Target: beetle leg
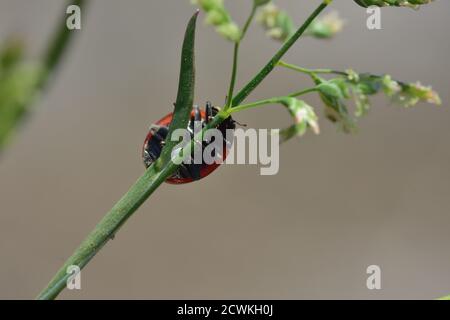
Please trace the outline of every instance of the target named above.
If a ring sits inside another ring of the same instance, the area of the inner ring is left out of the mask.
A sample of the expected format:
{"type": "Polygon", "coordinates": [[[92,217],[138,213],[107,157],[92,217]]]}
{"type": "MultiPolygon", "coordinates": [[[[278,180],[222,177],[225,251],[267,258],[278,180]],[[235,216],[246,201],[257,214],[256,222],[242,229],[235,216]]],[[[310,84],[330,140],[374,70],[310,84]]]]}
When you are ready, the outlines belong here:
{"type": "Polygon", "coordinates": [[[201,121],[201,114],[200,109],[197,104],[196,106],[195,104],[194,109],[194,121],[201,121]]]}
{"type": "Polygon", "coordinates": [[[190,174],[193,180],[199,180],[201,177],[200,173],[202,165],[200,164],[196,164],[194,163],[190,165],[189,164],[188,168],[190,172],[190,174]]]}
{"type": "MultiPolygon", "coordinates": [[[[194,155],[195,151],[198,147],[197,143],[194,143],[194,150],[192,150],[191,160],[191,164],[185,165],[185,167],[184,174],[188,173],[187,177],[191,177],[194,181],[200,179],[200,174],[201,164],[194,164],[194,155]]],[[[196,128],[196,124],[201,123],[202,118],[200,109],[198,105],[194,105],[193,109],[194,112],[192,117],[190,123],[189,127],[191,131],[191,138],[193,138],[195,133],[196,128]]]]}
{"type": "Polygon", "coordinates": [[[233,123],[237,123],[238,125],[243,127],[247,127],[247,124],[240,123],[233,119],[233,121],[232,119],[233,123]]]}
{"type": "Polygon", "coordinates": [[[206,104],[206,109],[205,107],[206,114],[206,118],[205,122],[207,125],[213,116],[212,112],[213,112],[212,110],[213,106],[212,108],[212,103],[209,101],[207,101],[206,104]]]}
{"type": "Polygon", "coordinates": [[[158,140],[160,144],[164,144],[166,138],[168,133],[168,128],[163,126],[161,127],[157,127],[153,134],[155,139],[157,139],[157,142],[158,140]]]}
{"type": "Polygon", "coordinates": [[[178,173],[179,171],[179,178],[190,178],[190,171],[187,165],[183,163],[179,166],[178,173]]]}

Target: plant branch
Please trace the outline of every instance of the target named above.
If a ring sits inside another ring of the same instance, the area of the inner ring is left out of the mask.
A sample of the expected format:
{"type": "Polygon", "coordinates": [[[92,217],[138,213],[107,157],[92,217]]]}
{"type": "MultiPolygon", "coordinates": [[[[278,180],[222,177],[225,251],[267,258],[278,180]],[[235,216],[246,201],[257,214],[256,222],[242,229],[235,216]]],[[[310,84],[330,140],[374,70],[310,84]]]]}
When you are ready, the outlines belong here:
{"type": "MultiPolygon", "coordinates": [[[[309,69],[305,68],[292,64],[287,63],[283,61],[279,61],[277,64],[278,66],[283,67],[288,69],[306,74],[314,78],[317,74],[330,74],[339,75],[347,77],[351,75],[350,74],[349,72],[331,69],[309,69]]],[[[375,74],[369,73],[365,73],[368,75],[373,78],[381,78],[384,76],[382,75],[375,74]]],[[[403,81],[397,80],[395,80],[399,85],[405,86],[408,84],[403,81]]]]}
{"type": "Polygon", "coordinates": [[[280,97],[275,97],[269,99],[258,101],[252,103],[240,105],[232,108],[229,112],[230,114],[254,108],[276,103],[282,98],[280,97]]]}
{"type": "Polygon", "coordinates": [[[308,93],[319,91],[320,90],[316,87],[310,87],[312,88],[307,88],[300,91],[296,92],[293,93],[288,95],[290,97],[296,97],[307,94],[308,93]]]}
{"type": "Polygon", "coordinates": [[[228,92],[226,104],[224,109],[226,110],[230,108],[231,106],[232,101],[232,97],[234,93],[234,89],[236,81],[237,74],[238,60],[239,51],[240,43],[236,42],[234,46],[233,56],[233,60],[232,73],[228,92]]]}
{"type": "Polygon", "coordinates": [[[151,166],[136,182],[99,223],[90,235],[86,238],[75,252],[65,263],[45,289],[41,293],[37,298],[44,300],[53,299],[65,288],[67,279],[71,275],[66,273],[67,267],[71,265],[75,265],[82,269],[95,255],[128,219],[147,198],[175,171],[176,167],[172,164],[165,167],[160,171],[155,170],[156,165],[151,166]]]}
{"type": "Polygon", "coordinates": [[[232,73],[228,92],[226,105],[224,109],[226,110],[230,108],[231,107],[232,99],[234,93],[234,89],[236,81],[238,64],[239,52],[240,44],[243,39],[244,38],[251,23],[255,15],[257,8],[257,7],[254,3],[250,14],[244,26],[240,39],[234,45],[233,60],[232,73]]]}
{"type": "Polygon", "coordinates": [[[285,54],[305,32],[309,26],[315,19],[333,0],[324,0],[315,10],[308,18],[298,30],[286,41],[282,47],[272,58],[251,81],[233,98],[231,106],[234,107],[238,105],[247,98],[250,93],[266,78],[285,54]]]}
{"type": "Polygon", "coordinates": [[[279,66],[296,71],[307,74],[307,75],[320,74],[332,74],[347,75],[347,73],[345,72],[329,69],[310,69],[304,68],[291,64],[287,63],[283,61],[279,61],[276,66],[279,66]]]}
{"type": "MultiPolygon", "coordinates": [[[[276,104],[285,99],[287,97],[276,97],[268,99],[267,99],[254,102],[253,103],[245,104],[234,107],[226,113],[231,115],[231,114],[242,111],[271,104],[276,104]]],[[[287,96],[289,97],[296,97],[312,92],[318,91],[317,87],[311,87],[295,93],[290,95],[287,96]]]]}

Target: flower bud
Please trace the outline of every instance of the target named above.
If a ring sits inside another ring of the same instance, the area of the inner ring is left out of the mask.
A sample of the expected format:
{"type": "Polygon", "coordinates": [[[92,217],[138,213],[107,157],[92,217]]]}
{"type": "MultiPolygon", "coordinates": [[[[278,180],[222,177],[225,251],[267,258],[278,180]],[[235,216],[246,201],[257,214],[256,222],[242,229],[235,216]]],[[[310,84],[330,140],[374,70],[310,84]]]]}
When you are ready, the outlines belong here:
{"type": "Polygon", "coordinates": [[[222,24],[217,27],[217,32],[229,40],[235,42],[239,41],[241,36],[241,32],[238,26],[233,22],[227,22],[229,23],[222,24]]]}
{"type": "Polygon", "coordinates": [[[284,41],[290,37],[294,33],[296,29],[292,20],[288,14],[280,9],[272,3],[269,3],[263,7],[257,19],[262,26],[267,30],[267,35],[275,40],[284,41]]]}
{"type": "Polygon", "coordinates": [[[227,23],[228,22],[228,18],[226,14],[224,14],[224,12],[217,10],[211,10],[206,14],[206,18],[205,20],[207,24],[215,25],[215,26],[227,23]]]}
{"type": "Polygon", "coordinates": [[[393,96],[394,101],[406,107],[410,107],[415,105],[420,102],[427,102],[432,104],[441,105],[442,102],[437,92],[434,91],[431,86],[427,87],[418,82],[413,84],[405,84],[401,85],[401,91],[393,96]]]}
{"type": "Polygon", "coordinates": [[[345,22],[339,16],[338,12],[332,12],[319,19],[314,20],[308,29],[308,34],[317,38],[330,38],[342,30],[345,22]]]}
{"type": "Polygon", "coordinates": [[[206,13],[206,23],[212,25],[216,27],[216,31],[225,38],[234,42],[238,42],[241,37],[241,32],[237,24],[233,22],[228,12],[224,6],[223,0],[191,0],[192,4],[196,5],[202,8],[206,13]]]}

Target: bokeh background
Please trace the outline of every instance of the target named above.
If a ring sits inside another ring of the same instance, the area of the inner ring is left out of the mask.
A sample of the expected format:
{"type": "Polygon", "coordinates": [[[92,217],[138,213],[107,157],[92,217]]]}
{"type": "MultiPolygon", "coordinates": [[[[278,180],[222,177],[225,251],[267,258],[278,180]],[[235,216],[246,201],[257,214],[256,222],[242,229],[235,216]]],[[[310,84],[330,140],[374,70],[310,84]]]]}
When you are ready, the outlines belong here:
{"type": "MultiPolygon", "coordinates": [[[[369,31],[366,27],[367,12],[350,1],[337,1],[332,5],[347,21],[345,31],[332,41],[302,40],[290,51],[285,60],[307,67],[353,68],[360,71],[388,72],[400,79],[431,84],[440,92],[444,103],[443,107],[424,105],[408,110],[392,105],[383,97],[376,98],[370,115],[360,122],[360,133],[346,136],[323,119],[321,136],[310,135],[281,146],[281,170],[277,176],[260,176],[258,166],[223,166],[213,175],[198,183],[181,186],[163,185],[82,273],[82,291],[64,291],[60,297],[66,299],[91,298],[133,298],[170,299],[174,298],[355,299],[431,299],[450,293],[450,115],[449,111],[450,49],[448,20],[450,9],[449,1],[439,1],[420,10],[388,9],[382,11],[383,30],[369,31]],[[373,263],[382,268],[382,290],[369,291],[366,287],[366,267],[373,263]]],[[[82,14],[82,27],[47,91],[0,160],[0,299],[33,298],[101,218],[144,170],[140,156],[140,149],[149,125],[171,110],[177,88],[180,48],[185,25],[194,10],[189,1],[93,0],[82,14]]],[[[32,59],[41,52],[66,6],[59,0],[0,0],[0,40],[14,33],[25,37],[32,59]]],[[[201,104],[209,99],[219,106],[224,101],[230,70],[232,45],[221,38],[209,27],[199,24],[197,40],[197,79],[196,102],[201,104]]],[[[254,25],[242,47],[238,84],[243,85],[271,56],[280,45],[266,38],[262,30],[254,25]]],[[[255,99],[284,94],[310,85],[306,77],[284,70],[276,70],[250,98],[255,99]]],[[[238,115],[238,120],[252,127],[284,127],[290,123],[289,115],[278,106],[238,115]]],[[[299,24],[320,1],[277,0],[278,4],[288,10],[299,24]]],[[[252,1],[227,0],[227,5],[237,21],[243,23],[252,1]]],[[[320,108],[319,100],[311,96],[307,100],[320,108]]]]}

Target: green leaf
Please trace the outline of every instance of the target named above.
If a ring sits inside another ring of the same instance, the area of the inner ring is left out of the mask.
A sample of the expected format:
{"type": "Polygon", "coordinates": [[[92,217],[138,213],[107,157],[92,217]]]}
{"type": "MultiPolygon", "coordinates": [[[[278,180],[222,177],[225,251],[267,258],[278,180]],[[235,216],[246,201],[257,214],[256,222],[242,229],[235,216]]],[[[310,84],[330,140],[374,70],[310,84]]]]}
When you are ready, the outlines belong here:
{"type": "Polygon", "coordinates": [[[171,158],[172,149],[179,143],[176,141],[171,141],[172,133],[177,129],[187,129],[193,106],[195,83],[195,38],[196,22],[198,15],[198,10],[190,20],[186,30],[182,49],[181,62],[179,81],[178,92],[174,110],[173,117],[165,143],[165,145],[161,153],[160,164],[166,164],[171,158]]]}

